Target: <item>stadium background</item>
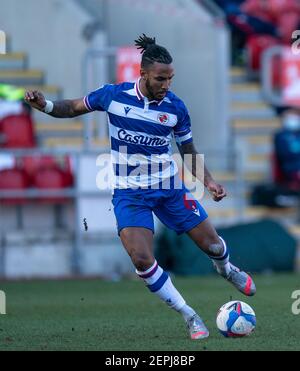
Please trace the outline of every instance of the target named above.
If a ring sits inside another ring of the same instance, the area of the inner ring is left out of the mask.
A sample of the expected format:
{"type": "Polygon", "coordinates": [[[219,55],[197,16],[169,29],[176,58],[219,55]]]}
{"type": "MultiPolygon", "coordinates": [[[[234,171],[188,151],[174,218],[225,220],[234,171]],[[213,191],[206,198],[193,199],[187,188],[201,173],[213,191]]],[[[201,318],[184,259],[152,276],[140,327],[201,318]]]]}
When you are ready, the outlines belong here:
{"type": "MultiPolygon", "coordinates": [[[[237,66],[232,59],[232,32],[226,22],[226,15],[213,1],[175,0],[43,0],[43,7],[38,0],[19,1],[11,0],[1,2],[0,27],[6,34],[7,53],[0,55],[0,84],[7,84],[27,89],[36,88],[42,91],[49,100],[77,98],[105,83],[117,82],[117,57],[119,48],[131,46],[138,35],[143,33],[156,37],[159,44],[166,46],[174,58],[176,74],[172,90],[186,102],[191,114],[194,140],[199,152],[205,154],[205,161],[216,180],[225,185],[229,196],[217,205],[205,194],[202,202],[215,226],[225,236],[231,247],[234,261],[245,269],[259,274],[262,290],[272,286],[274,305],[282,300],[292,322],[298,318],[290,314],[291,294],[297,287],[297,274],[300,270],[298,241],[300,234],[298,197],[289,198],[282,207],[254,206],[250,196],[256,184],[273,184],[275,180],[272,168],[272,140],[274,132],[282,126],[273,102],[279,99],[269,83],[273,65],[270,58],[262,56],[260,69],[251,64],[250,46],[244,50],[243,61],[237,66]],[[280,282],[286,283],[280,296],[275,287],[280,282]]],[[[0,156],[0,200],[0,273],[3,289],[7,294],[7,305],[15,314],[24,305],[37,305],[36,298],[49,288],[52,299],[56,301],[51,282],[39,281],[23,286],[22,280],[34,279],[103,278],[103,291],[117,290],[109,284],[117,282],[120,288],[137,284],[132,264],[123,249],[116,232],[114,215],[111,206],[111,192],[97,190],[96,179],[99,169],[96,162],[98,154],[109,152],[107,127],[104,114],[91,114],[77,119],[59,120],[38,112],[31,112],[34,137],[33,143],[7,145],[3,141],[0,156]],[[20,302],[19,295],[27,288],[28,297],[32,296],[32,302],[20,302]],[[29,168],[31,172],[28,183],[23,171],[29,168]],[[11,169],[12,177],[5,178],[11,169]],[[84,219],[89,227],[86,232],[84,219]]],[[[213,291],[215,279],[210,262],[184,236],[178,239],[156,221],[156,251],[161,263],[172,273],[179,277],[179,284],[189,292],[195,285],[195,274],[200,291],[201,282],[213,291]]],[[[92,307],[103,304],[92,299],[92,289],[101,290],[94,280],[85,288],[92,307]]],[[[61,282],[60,300],[66,294],[68,310],[72,307],[73,297],[68,298],[68,282],[61,282]]],[[[227,295],[209,303],[214,311],[230,297],[230,288],[227,295]]],[[[3,343],[4,348],[27,348],[22,342],[13,344],[8,340],[3,343]]],[[[114,345],[108,342],[101,349],[127,349],[130,345],[114,345]]],[[[90,349],[87,337],[86,347],[70,340],[69,348],[90,349]]],[[[28,349],[39,347],[40,342],[26,339],[28,349]]],[[[264,307],[263,295],[250,304],[264,307]]],[[[154,342],[149,349],[170,349],[154,342]]],[[[60,343],[53,345],[49,339],[48,348],[64,349],[60,343]]],[[[216,285],[216,295],[224,290],[223,282],[216,285]]],[[[297,348],[295,340],[291,334],[291,349],[297,348]]],[[[111,298],[111,306],[123,306],[111,298]]],[[[135,349],[143,349],[142,345],[134,344],[135,349]]],[[[81,296],[74,287],[74,297],[81,296]]],[[[82,308],[76,314],[84,316],[82,308]]],[[[19,124],[16,119],[11,128],[19,124]]],[[[223,345],[216,341],[217,348],[223,345]]],[[[19,132],[15,129],[12,137],[19,132]]]]}

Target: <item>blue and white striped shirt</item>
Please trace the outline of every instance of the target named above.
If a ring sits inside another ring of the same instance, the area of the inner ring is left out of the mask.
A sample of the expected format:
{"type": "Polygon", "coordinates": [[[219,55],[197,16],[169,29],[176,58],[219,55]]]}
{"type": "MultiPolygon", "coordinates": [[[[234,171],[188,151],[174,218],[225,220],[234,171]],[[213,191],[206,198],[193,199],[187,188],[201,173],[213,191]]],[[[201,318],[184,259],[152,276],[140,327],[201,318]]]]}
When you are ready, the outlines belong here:
{"type": "Polygon", "coordinates": [[[112,160],[114,171],[114,188],[140,188],[149,187],[161,183],[175,176],[179,172],[176,163],[172,157],[171,141],[174,135],[178,145],[192,142],[191,121],[186,106],[176,95],[169,91],[162,101],[149,101],[140,91],[138,83],[124,83],[117,85],[105,85],[84,97],[85,105],[89,111],[106,111],[108,115],[109,131],[110,135],[112,160]]]}

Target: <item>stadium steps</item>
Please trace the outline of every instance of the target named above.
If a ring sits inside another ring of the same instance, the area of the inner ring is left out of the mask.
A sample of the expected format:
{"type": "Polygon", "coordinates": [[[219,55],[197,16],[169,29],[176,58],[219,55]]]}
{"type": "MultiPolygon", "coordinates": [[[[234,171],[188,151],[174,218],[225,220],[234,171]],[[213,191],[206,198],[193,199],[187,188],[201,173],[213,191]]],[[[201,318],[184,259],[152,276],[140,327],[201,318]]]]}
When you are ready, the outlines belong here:
{"type": "MultiPolygon", "coordinates": [[[[244,202],[247,203],[252,189],[254,185],[269,182],[271,175],[271,167],[272,139],[275,131],[281,127],[280,121],[275,114],[275,112],[264,100],[260,83],[249,81],[245,68],[233,68],[230,73],[231,81],[231,130],[234,145],[238,152],[242,165],[244,188],[244,202]]],[[[257,217],[266,215],[269,215],[270,211],[268,208],[248,208],[245,212],[247,216],[257,213],[257,217]]]]}
{"type": "Polygon", "coordinates": [[[257,101],[255,102],[233,102],[231,108],[231,116],[232,118],[249,119],[257,119],[255,118],[261,119],[265,119],[272,118],[276,117],[274,110],[268,105],[263,102],[257,101]]]}
{"type": "Polygon", "coordinates": [[[69,147],[80,147],[83,140],[83,126],[82,122],[62,120],[55,120],[57,121],[44,123],[45,122],[35,123],[35,129],[38,140],[40,146],[49,148],[53,148],[58,147],[63,148],[65,144],[69,147]]]}
{"type": "Polygon", "coordinates": [[[237,134],[273,134],[274,131],[281,128],[281,124],[280,120],[276,117],[272,118],[267,118],[239,119],[233,118],[232,123],[232,127],[236,135],[237,134]]]}
{"type": "MultiPolygon", "coordinates": [[[[281,122],[271,107],[267,104],[264,101],[260,84],[255,82],[248,82],[246,72],[240,69],[235,71],[231,72],[231,118],[233,139],[241,157],[243,157],[243,165],[245,188],[243,192],[244,196],[243,200],[246,204],[254,184],[257,184],[269,182],[271,178],[271,155],[273,151],[273,137],[275,132],[281,128],[281,122]]],[[[244,208],[243,214],[243,218],[248,219],[269,218],[273,218],[285,224],[293,224],[289,229],[290,233],[298,239],[299,245],[296,261],[296,270],[300,273],[300,225],[295,225],[295,220],[299,220],[299,210],[297,206],[289,208],[281,208],[275,209],[262,206],[251,207],[244,208]]],[[[207,209],[214,220],[219,222],[231,220],[235,223],[240,217],[238,208],[225,208],[223,210],[211,209],[207,209]]]]}
{"type": "Polygon", "coordinates": [[[267,109],[270,107],[266,103],[262,101],[256,102],[242,102],[236,101],[238,102],[232,102],[231,109],[233,111],[239,111],[243,112],[243,110],[254,110],[267,109]]]}
{"type": "Polygon", "coordinates": [[[14,85],[20,86],[29,85],[43,85],[44,83],[44,73],[40,70],[17,70],[11,69],[13,70],[8,70],[0,71],[0,83],[4,83],[14,85]]]}
{"type": "Polygon", "coordinates": [[[27,56],[25,53],[19,52],[12,52],[14,53],[1,54],[0,57],[0,71],[9,70],[23,70],[27,68],[27,56]]]}
{"type": "Polygon", "coordinates": [[[246,77],[244,68],[240,67],[232,67],[230,70],[230,79],[232,83],[242,83],[246,81],[247,81],[247,77],[246,77]]]}
{"type": "MultiPolygon", "coordinates": [[[[48,138],[44,139],[43,144],[44,148],[56,148],[56,149],[68,147],[70,149],[77,149],[84,146],[84,138],[69,138],[71,137],[65,138],[60,138],[54,137],[56,138],[48,138]]],[[[92,146],[98,148],[109,147],[109,140],[107,139],[93,139],[92,142],[92,146]]]]}
{"type": "Polygon", "coordinates": [[[259,163],[263,162],[267,163],[266,162],[270,161],[270,155],[268,154],[261,153],[259,154],[250,154],[248,158],[250,162],[255,162],[259,163]]]}
{"type": "MultiPolygon", "coordinates": [[[[76,148],[77,147],[81,147],[84,143],[85,140],[83,136],[84,134],[84,125],[82,121],[66,120],[59,120],[55,119],[55,121],[47,122],[40,122],[35,124],[36,133],[40,144],[46,147],[56,148],[63,147],[66,143],[70,147],[76,148]]],[[[106,147],[109,142],[109,138],[100,139],[95,136],[92,140],[93,145],[106,147]]],[[[94,121],[93,126],[94,133],[98,132],[97,131],[97,125],[94,121]]]]}
{"type": "Polygon", "coordinates": [[[252,161],[270,161],[270,157],[273,152],[273,139],[271,135],[263,135],[259,136],[253,135],[255,136],[251,136],[242,138],[243,139],[246,146],[251,149],[251,151],[248,158],[252,161]]]}
{"type": "MultiPolygon", "coordinates": [[[[227,183],[231,183],[236,182],[237,178],[236,174],[233,172],[221,172],[215,171],[214,174],[214,178],[219,182],[227,183]]],[[[256,171],[249,171],[244,173],[243,174],[243,180],[250,183],[262,181],[266,175],[262,172],[256,171]]]]}
{"type": "Polygon", "coordinates": [[[232,82],[231,85],[231,97],[232,101],[237,102],[247,102],[258,103],[262,101],[263,101],[263,96],[260,84],[259,83],[251,82],[242,82],[236,83],[232,82]]]}
{"type": "Polygon", "coordinates": [[[36,122],[35,127],[38,133],[47,132],[53,133],[60,132],[79,132],[81,135],[83,128],[83,123],[79,121],[73,121],[67,122],[69,121],[64,121],[56,120],[56,122],[52,123],[37,123],[36,122]]]}
{"type": "Polygon", "coordinates": [[[272,145],[272,137],[269,135],[250,135],[252,136],[247,136],[247,138],[246,139],[249,144],[255,146],[259,146],[272,145]]]}
{"type": "Polygon", "coordinates": [[[245,163],[244,166],[247,169],[263,171],[267,171],[269,175],[271,155],[273,151],[273,138],[274,134],[281,126],[280,120],[272,118],[273,119],[254,119],[248,120],[241,119],[232,121],[232,128],[234,135],[234,140],[242,155],[245,163]]]}

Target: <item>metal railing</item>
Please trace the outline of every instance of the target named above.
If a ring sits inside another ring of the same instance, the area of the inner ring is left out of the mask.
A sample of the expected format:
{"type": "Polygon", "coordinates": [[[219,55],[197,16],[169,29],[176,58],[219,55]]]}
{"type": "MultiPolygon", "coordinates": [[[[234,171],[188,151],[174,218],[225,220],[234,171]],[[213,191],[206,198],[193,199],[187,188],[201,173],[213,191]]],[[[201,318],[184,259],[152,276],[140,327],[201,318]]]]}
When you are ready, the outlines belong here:
{"type": "Polygon", "coordinates": [[[54,150],[41,149],[25,150],[1,150],[1,154],[10,155],[14,156],[16,158],[24,156],[39,156],[43,155],[60,156],[70,156],[74,162],[73,172],[74,178],[74,187],[58,190],[51,189],[45,190],[41,190],[34,188],[22,190],[0,190],[0,199],[21,198],[27,198],[31,200],[47,197],[65,197],[73,200],[75,207],[74,218],[73,222],[74,228],[74,243],[72,247],[71,264],[71,270],[73,274],[80,274],[79,253],[82,246],[82,221],[80,215],[79,203],[81,198],[100,197],[106,196],[110,193],[109,189],[105,194],[103,191],[82,191],[79,186],[80,166],[80,156],[87,155],[95,155],[95,159],[100,154],[106,152],[100,151],[76,151],[54,150]]]}
{"type": "MultiPolygon", "coordinates": [[[[84,56],[82,63],[82,84],[84,95],[91,91],[90,80],[91,78],[89,73],[91,64],[96,60],[107,58],[111,57],[116,55],[117,51],[117,47],[109,47],[102,49],[98,50],[94,49],[89,49],[84,56]]],[[[83,116],[84,128],[84,133],[83,131],[84,139],[84,149],[87,150],[91,149],[92,145],[93,135],[93,117],[91,114],[83,116]]]]}
{"type": "Polygon", "coordinates": [[[273,80],[272,82],[273,77],[272,62],[275,57],[281,57],[283,48],[279,46],[274,46],[276,47],[271,47],[266,50],[262,55],[261,82],[262,80],[262,92],[266,100],[270,103],[276,106],[283,106],[284,104],[281,92],[273,88],[273,80]]]}

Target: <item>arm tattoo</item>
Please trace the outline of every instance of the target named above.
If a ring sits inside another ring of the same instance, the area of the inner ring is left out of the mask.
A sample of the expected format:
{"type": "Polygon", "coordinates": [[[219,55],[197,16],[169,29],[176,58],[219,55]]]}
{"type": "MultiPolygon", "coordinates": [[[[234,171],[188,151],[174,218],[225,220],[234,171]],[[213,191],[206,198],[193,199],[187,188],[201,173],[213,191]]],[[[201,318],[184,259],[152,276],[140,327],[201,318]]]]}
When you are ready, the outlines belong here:
{"type": "Polygon", "coordinates": [[[68,118],[75,117],[76,115],[74,111],[73,105],[71,100],[63,100],[61,101],[55,101],[54,104],[53,111],[49,114],[52,116],[58,118],[68,118]]]}

